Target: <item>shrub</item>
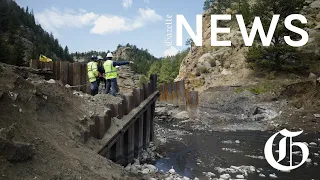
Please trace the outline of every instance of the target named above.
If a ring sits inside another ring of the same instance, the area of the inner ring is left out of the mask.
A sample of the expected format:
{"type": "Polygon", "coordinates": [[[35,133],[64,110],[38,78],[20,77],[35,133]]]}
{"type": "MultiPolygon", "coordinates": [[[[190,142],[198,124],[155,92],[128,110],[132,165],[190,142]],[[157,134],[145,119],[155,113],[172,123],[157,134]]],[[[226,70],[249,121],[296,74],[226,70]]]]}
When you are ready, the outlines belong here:
{"type": "Polygon", "coordinates": [[[233,91],[236,93],[240,93],[244,92],[244,89],[242,88],[238,88],[233,91]]]}
{"type": "Polygon", "coordinates": [[[142,87],[143,83],[148,83],[148,79],[145,75],[141,75],[139,81],[138,85],[140,86],[138,87],[142,87]]]}
{"type": "Polygon", "coordinates": [[[266,79],[270,80],[274,80],[275,78],[275,73],[277,72],[273,71],[271,72],[265,73],[266,79]]]}

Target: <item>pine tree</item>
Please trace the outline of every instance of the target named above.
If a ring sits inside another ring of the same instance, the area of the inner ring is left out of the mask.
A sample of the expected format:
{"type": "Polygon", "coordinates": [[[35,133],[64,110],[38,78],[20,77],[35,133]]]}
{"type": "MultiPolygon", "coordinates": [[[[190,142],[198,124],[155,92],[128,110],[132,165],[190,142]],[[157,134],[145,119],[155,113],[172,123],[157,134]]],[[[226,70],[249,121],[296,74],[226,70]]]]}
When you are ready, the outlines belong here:
{"type": "Polygon", "coordinates": [[[240,12],[242,15],[244,19],[245,24],[248,25],[253,21],[253,16],[251,10],[250,3],[249,5],[248,0],[240,0],[239,5],[240,7],[239,8],[240,12]]]}
{"type": "MultiPolygon", "coordinates": [[[[271,22],[273,14],[277,14],[281,14],[278,24],[277,28],[274,33],[271,46],[265,47],[258,45],[249,48],[247,56],[247,60],[254,68],[271,70],[278,71],[297,70],[303,68],[305,65],[301,58],[300,60],[299,54],[296,48],[291,47],[284,42],[284,36],[290,35],[289,36],[294,39],[298,39],[300,37],[298,35],[288,30],[284,26],[284,21],[287,16],[293,14],[298,14],[302,8],[304,4],[304,0],[290,0],[292,1],[284,0],[258,0],[253,9],[254,15],[260,17],[264,28],[267,33],[271,22]],[[269,12],[274,12],[272,14],[269,12]]],[[[300,24],[295,24],[298,26],[303,26],[300,24]]]]}
{"type": "Polygon", "coordinates": [[[25,64],[24,58],[25,56],[25,49],[22,38],[19,36],[17,39],[17,41],[15,45],[15,51],[14,49],[15,57],[15,65],[20,66],[26,65],[25,64]]]}

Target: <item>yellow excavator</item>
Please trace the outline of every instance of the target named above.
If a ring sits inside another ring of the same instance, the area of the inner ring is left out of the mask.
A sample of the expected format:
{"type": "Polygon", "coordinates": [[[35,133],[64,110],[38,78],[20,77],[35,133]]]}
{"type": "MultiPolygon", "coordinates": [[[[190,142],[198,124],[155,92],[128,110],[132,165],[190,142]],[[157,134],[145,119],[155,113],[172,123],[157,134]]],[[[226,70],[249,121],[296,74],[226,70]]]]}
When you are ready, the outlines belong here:
{"type": "Polygon", "coordinates": [[[39,60],[39,61],[44,62],[52,62],[52,59],[49,58],[41,54],[40,53],[39,60]]]}

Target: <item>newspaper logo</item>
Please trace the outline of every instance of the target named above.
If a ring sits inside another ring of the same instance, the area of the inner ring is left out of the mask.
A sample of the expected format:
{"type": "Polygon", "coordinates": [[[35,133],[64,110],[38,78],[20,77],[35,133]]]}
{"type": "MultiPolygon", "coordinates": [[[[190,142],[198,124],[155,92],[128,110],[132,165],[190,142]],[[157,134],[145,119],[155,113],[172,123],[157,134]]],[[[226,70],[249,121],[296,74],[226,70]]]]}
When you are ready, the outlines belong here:
{"type": "Polygon", "coordinates": [[[305,163],[309,155],[309,151],[308,147],[304,143],[298,142],[294,142],[292,141],[293,137],[299,136],[303,131],[295,132],[291,132],[286,129],[283,130],[275,134],[269,138],[265,145],[264,151],[265,157],[268,163],[274,168],[281,171],[290,171],[298,168],[305,163]],[[302,152],[302,161],[297,165],[293,166],[292,153],[292,149],[295,145],[296,146],[300,148],[302,152]],[[278,160],[275,160],[272,149],[275,138],[280,134],[285,137],[281,139],[279,143],[279,156],[278,160]],[[283,165],[278,162],[280,162],[287,157],[287,140],[289,140],[289,146],[290,150],[289,151],[290,161],[290,165],[288,166],[283,165]]]}

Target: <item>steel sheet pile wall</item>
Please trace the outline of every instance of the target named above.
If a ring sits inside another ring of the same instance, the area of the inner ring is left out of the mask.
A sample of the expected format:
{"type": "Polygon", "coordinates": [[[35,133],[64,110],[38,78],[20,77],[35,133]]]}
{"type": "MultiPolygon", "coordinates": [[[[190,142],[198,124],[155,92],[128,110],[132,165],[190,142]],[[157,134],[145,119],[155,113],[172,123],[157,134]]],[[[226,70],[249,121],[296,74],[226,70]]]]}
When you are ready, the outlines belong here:
{"type": "Polygon", "coordinates": [[[64,85],[68,84],[69,85],[75,90],[81,91],[85,93],[90,93],[90,84],[88,80],[86,63],[71,63],[64,61],[59,61],[47,62],[47,63],[36,60],[32,60],[30,63],[30,68],[41,70],[45,72],[49,72],[52,73],[51,78],[55,80],[60,80],[63,84],[64,85]]]}
{"type": "Polygon", "coordinates": [[[184,80],[180,80],[182,81],[173,82],[164,84],[159,87],[160,95],[159,101],[162,102],[166,102],[174,105],[179,106],[179,109],[184,111],[188,111],[190,117],[193,118],[197,118],[198,116],[199,102],[199,93],[196,91],[190,91],[185,88],[184,80]]]}
{"type": "MultiPolygon", "coordinates": [[[[154,125],[155,105],[160,93],[157,89],[157,75],[151,75],[149,83],[143,84],[142,88],[133,89],[131,94],[123,96],[122,102],[118,104],[111,104],[108,111],[101,115],[96,115],[92,117],[91,124],[81,133],[81,137],[84,143],[85,143],[91,138],[99,139],[104,145],[98,149],[96,149],[99,154],[117,163],[124,165],[130,163],[141,154],[142,149],[148,147],[150,142],[154,140],[154,125]],[[124,125],[115,130],[109,128],[112,126],[111,121],[116,116],[124,125]]],[[[46,68],[52,71],[52,79],[59,80],[64,84],[68,84],[74,87],[75,90],[80,90],[85,93],[90,92],[90,84],[88,81],[86,64],[82,63],[72,63],[56,61],[48,64],[38,61],[31,61],[30,66],[35,69],[40,69],[44,70],[46,68]]]]}
{"type": "Polygon", "coordinates": [[[103,156],[113,161],[122,165],[126,165],[131,162],[141,154],[142,149],[149,147],[149,143],[154,140],[154,124],[155,104],[159,96],[159,92],[156,87],[157,77],[156,75],[151,75],[149,83],[143,84],[143,88],[135,88],[130,95],[123,96],[123,101],[119,104],[114,104],[110,105],[110,109],[107,113],[106,119],[101,119],[94,124],[90,131],[83,132],[84,143],[91,137],[98,138],[103,140],[104,136],[108,131],[107,126],[101,125],[105,123],[110,126],[111,118],[116,117],[126,124],[118,131],[110,137],[112,138],[108,138],[103,147],[99,149],[98,153],[103,156]]]}

